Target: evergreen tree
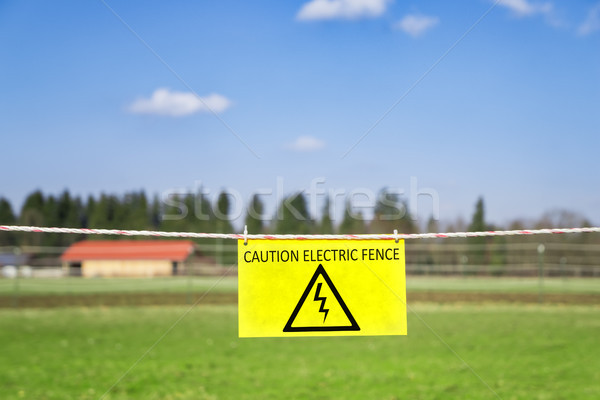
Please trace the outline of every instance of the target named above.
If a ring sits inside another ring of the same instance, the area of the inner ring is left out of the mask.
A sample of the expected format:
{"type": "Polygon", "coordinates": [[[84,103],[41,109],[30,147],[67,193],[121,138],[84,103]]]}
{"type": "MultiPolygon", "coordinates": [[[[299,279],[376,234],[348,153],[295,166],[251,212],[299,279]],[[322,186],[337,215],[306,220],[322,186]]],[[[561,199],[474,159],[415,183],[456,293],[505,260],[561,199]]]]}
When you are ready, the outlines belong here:
{"type": "Polygon", "coordinates": [[[195,206],[194,213],[196,218],[199,222],[200,230],[206,232],[213,232],[215,229],[215,214],[213,211],[210,200],[207,197],[202,191],[202,189],[196,194],[195,201],[195,206]]]}
{"type": "Polygon", "coordinates": [[[486,231],[485,215],[484,206],[484,201],[482,197],[479,197],[476,203],[475,210],[470,224],[468,229],[472,232],[482,231],[486,231]]]}
{"type": "Polygon", "coordinates": [[[367,228],[366,220],[363,213],[359,210],[356,215],[355,223],[354,228],[354,232],[358,233],[359,234],[364,234],[368,233],[367,228]]]}
{"type": "Polygon", "coordinates": [[[351,203],[350,200],[347,200],[345,206],[343,218],[338,230],[341,234],[359,234],[366,233],[366,227],[363,215],[359,212],[355,212],[351,203]]]}
{"type": "Polygon", "coordinates": [[[124,229],[141,230],[147,229],[151,226],[149,212],[149,205],[144,191],[137,192],[133,192],[125,195],[121,209],[121,218],[122,220],[121,225],[124,229]]]}
{"type": "Polygon", "coordinates": [[[42,213],[43,213],[44,225],[49,226],[60,226],[60,221],[58,215],[58,208],[57,201],[53,195],[49,195],[45,197],[45,200],[42,213]]]}
{"type": "MultiPolygon", "coordinates": [[[[12,207],[10,203],[6,198],[0,197],[0,224],[5,225],[14,225],[16,222],[16,218],[13,212],[12,207]]],[[[17,244],[17,240],[16,235],[12,232],[6,232],[0,231],[0,246],[13,246],[17,244]]]]}
{"type": "MultiPolygon", "coordinates": [[[[468,243],[472,245],[469,258],[469,262],[474,265],[482,265],[487,263],[487,253],[486,249],[487,237],[473,237],[468,239],[468,243]]],[[[485,212],[484,201],[482,197],[479,197],[476,203],[474,213],[470,224],[468,230],[472,232],[479,232],[488,230],[485,220],[485,212]]]]}
{"type": "MultiPolygon", "coordinates": [[[[69,191],[65,190],[55,201],[53,197],[49,197],[46,206],[50,211],[49,212],[48,218],[53,220],[52,225],[54,226],[79,228],[81,226],[81,204],[79,199],[71,197],[69,191]]],[[[80,239],[80,235],[70,234],[57,234],[55,235],[48,235],[48,240],[47,244],[57,246],[67,246],[80,239]]]]}
{"type": "MultiPolygon", "coordinates": [[[[230,221],[231,206],[229,196],[225,191],[222,191],[218,196],[215,206],[214,213],[216,218],[215,220],[216,232],[223,233],[229,233],[233,231],[233,228],[230,221]]],[[[230,265],[236,262],[235,253],[226,252],[224,244],[225,244],[224,239],[216,239],[216,256],[217,262],[221,265],[230,265]]]]}
{"type": "Polygon", "coordinates": [[[247,212],[245,220],[245,225],[247,225],[248,232],[254,234],[258,234],[263,233],[264,226],[263,222],[262,217],[264,211],[264,207],[262,202],[258,194],[254,194],[249,205],[248,204],[247,212]]]}
{"type": "Polygon", "coordinates": [[[312,224],[305,197],[300,191],[283,199],[281,204],[278,209],[277,214],[276,233],[283,234],[306,234],[311,232],[312,228],[312,224]]]}
{"type": "Polygon", "coordinates": [[[229,196],[224,190],[219,195],[217,201],[215,210],[216,222],[216,226],[217,232],[222,233],[229,233],[233,231],[229,215],[231,211],[231,206],[229,196]]]}
{"type": "Polygon", "coordinates": [[[90,217],[94,212],[96,205],[96,201],[92,195],[89,195],[86,203],[83,208],[83,211],[82,226],[86,228],[92,227],[90,225],[90,217]]]}
{"type": "MultiPolygon", "coordinates": [[[[92,213],[88,217],[88,224],[90,228],[105,229],[111,229],[123,226],[123,218],[125,214],[123,210],[124,207],[118,197],[114,195],[101,194],[99,200],[94,204],[92,213]]],[[[91,239],[105,240],[108,239],[114,240],[119,238],[106,235],[93,235],[88,237],[91,239]]]]}
{"type": "Polygon", "coordinates": [[[160,228],[162,216],[161,209],[161,204],[157,195],[156,194],[153,198],[150,208],[149,220],[151,228],[156,230],[160,228]]]}
{"type": "Polygon", "coordinates": [[[176,193],[169,195],[163,199],[161,218],[161,225],[159,229],[169,231],[186,231],[187,227],[187,219],[190,211],[187,207],[185,198],[176,193]]]}
{"type": "Polygon", "coordinates": [[[330,234],[334,233],[333,223],[331,216],[331,204],[329,196],[327,196],[323,208],[321,220],[319,226],[319,232],[322,234],[330,234]]]}
{"type": "Polygon", "coordinates": [[[427,225],[427,232],[430,233],[438,233],[440,230],[438,221],[435,218],[434,220],[433,214],[429,219],[427,225]]]}
{"type": "Polygon", "coordinates": [[[76,198],[72,198],[68,190],[65,190],[59,197],[56,202],[56,212],[57,222],[60,226],[69,227],[79,227],[80,220],[79,215],[78,202],[76,198]]]}
{"type": "Polygon", "coordinates": [[[91,207],[88,204],[88,209],[90,210],[90,214],[88,216],[88,220],[89,228],[107,228],[108,200],[106,194],[101,194],[99,198],[91,207]]]}
{"type": "MultiPolygon", "coordinates": [[[[195,196],[194,207],[192,215],[193,219],[192,225],[190,229],[195,232],[216,232],[216,219],[210,201],[203,193],[201,188],[195,196]]],[[[213,250],[205,253],[215,256],[217,255],[214,250],[215,246],[215,240],[207,238],[195,240],[196,242],[213,250]]],[[[219,255],[221,257],[220,261],[224,262],[223,258],[219,255]]],[[[226,261],[230,261],[228,257],[226,261]]]]}
{"type": "Polygon", "coordinates": [[[185,230],[189,232],[201,232],[203,228],[201,222],[202,222],[197,216],[195,211],[197,199],[195,194],[191,193],[187,193],[183,200],[188,212],[184,220],[185,222],[185,230]]]}
{"type": "MultiPolygon", "coordinates": [[[[34,226],[45,226],[45,220],[44,216],[45,206],[45,199],[41,191],[37,190],[29,195],[26,199],[21,210],[18,221],[19,221],[19,225],[34,226]]],[[[23,233],[18,236],[20,245],[27,245],[38,246],[42,244],[42,235],[36,234],[23,233]]]]}
{"type": "Polygon", "coordinates": [[[391,233],[396,229],[401,233],[413,233],[417,231],[414,221],[411,219],[406,202],[401,200],[398,194],[390,191],[386,188],[383,188],[378,195],[375,207],[373,220],[371,224],[371,231],[374,233],[391,233]]]}

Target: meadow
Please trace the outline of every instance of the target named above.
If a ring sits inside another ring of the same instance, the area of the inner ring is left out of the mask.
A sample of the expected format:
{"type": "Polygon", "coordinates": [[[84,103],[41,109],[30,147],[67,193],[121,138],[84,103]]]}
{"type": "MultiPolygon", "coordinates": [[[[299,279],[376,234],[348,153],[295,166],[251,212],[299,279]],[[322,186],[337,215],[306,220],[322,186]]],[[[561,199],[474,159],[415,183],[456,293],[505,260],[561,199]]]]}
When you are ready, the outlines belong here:
{"type": "MultiPolygon", "coordinates": [[[[237,277],[233,276],[217,277],[183,277],[147,278],[98,278],[86,279],[77,277],[65,278],[33,278],[13,280],[9,279],[0,279],[0,295],[11,295],[16,291],[20,294],[26,295],[45,294],[89,294],[112,293],[173,293],[202,292],[207,291],[225,293],[237,293],[237,277]]],[[[435,291],[521,293],[537,293],[540,287],[539,278],[495,277],[467,277],[407,276],[407,291],[435,291]]],[[[542,284],[544,292],[559,294],[600,294],[600,278],[545,278],[542,284]]]]}
{"type": "MultiPolygon", "coordinates": [[[[201,299],[204,303],[215,304],[235,304],[237,300],[237,276],[206,277],[194,277],[143,278],[102,278],[86,279],[74,277],[68,278],[54,278],[0,279],[0,308],[16,308],[81,306],[86,307],[109,306],[179,305],[192,304],[201,299]]],[[[501,302],[534,303],[538,302],[568,304],[600,304],[600,278],[545,278],[541,284],[537,278],[408,276],[407,281],[408,300],[420,302],[501,302]]]]}
{"type": "Polygon", "coordinates": [[[600,349],[597,342],[600,329],[600,307],[595,305],[479,304],[445,304],[419,303],[409,304],[408,336],[271,339],[238,339],[237,334],[237,311],[235,305],[201,304],[194,306],[86,307],[0,309],[0,399],[363,399],[446,399],[453,398],[486,399],[600,399],[600,349]]]}

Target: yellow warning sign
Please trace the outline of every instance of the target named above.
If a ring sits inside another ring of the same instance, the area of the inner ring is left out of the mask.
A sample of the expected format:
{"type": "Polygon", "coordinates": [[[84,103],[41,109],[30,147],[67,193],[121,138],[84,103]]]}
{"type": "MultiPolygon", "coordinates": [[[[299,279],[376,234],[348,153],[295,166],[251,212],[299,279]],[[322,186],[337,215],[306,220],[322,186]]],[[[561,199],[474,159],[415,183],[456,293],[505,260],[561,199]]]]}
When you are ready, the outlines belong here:
{"type": "Polygon", "coordinates": [[[239,306],[239,337],[275,337],[312,336],[407,335],[404,242],[389,240],[250,240],[246,245],[242,239],[238,242],[239,306]]]}

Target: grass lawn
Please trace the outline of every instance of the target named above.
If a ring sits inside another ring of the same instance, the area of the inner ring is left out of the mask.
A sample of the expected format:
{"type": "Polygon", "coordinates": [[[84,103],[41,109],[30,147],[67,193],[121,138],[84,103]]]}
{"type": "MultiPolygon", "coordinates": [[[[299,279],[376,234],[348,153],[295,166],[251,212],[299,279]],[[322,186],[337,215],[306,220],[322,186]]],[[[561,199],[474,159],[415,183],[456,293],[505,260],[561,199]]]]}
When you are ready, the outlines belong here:
{"type": "MultiPolygon", "coordinates": [[[[10,279],[0,279],[0,295],[10,295],[17,290],[19,294],[27,295],[44,294],[89,294],[112,293],[168,293],[203,292],[211,288],[211,292],[237,292],[237,277],[190,277],[142,278],[39,278],[14,280],[10,279]]],[[[407,276],[407,291],[443,291],[476,292],[533,293],[537,293],[539,286],[538,278],[478,277],[467,277],[407,276]]],[[[600,278],[544,278],[543,287],[545,293],[586,294],[600,294],[600,278]]]]}
{"type": "Polygon", "coordinates": [[[472,372],[470,367],[503,399],[583,399],[600,398],[600,306],[478,305],[436,305],[417,302],[409,313],[409,335],[405,337],[360,337],[281,339],[238,339],[236,306],[197,306],[178,324],[135,366],[136,361],[187,311],[188,307],[113,307],[0,310],[0,399],[98,399],[134,365],[128,374],[107,394],[106,399],[445,399],[453,398],[497,399],[496,395],[472,372]],[[434,334],[433,329],[468,365],[464,363],[434,334]]]}
{"type": "Polygon", "coordinates": [[[203,292],[209,289],[213,292],[237,292],[237,277],[233,276],[226,277],[167,277],[145,278],[83,278],[79,277],[59,278],[37,278],[19,279],[17,283],[12,279],[0,279],[0,294],[8,295],[17,290],[19,294],[90,294],[113,293],[184,293],[188,291],[203,292]]]}
{"type": "MultiPolygon", "coordinates": [[[[431,276],[427,277],[419,276],[407,276],[407,290],[414,291],[446,291],[469,292],[493,292],[516,293],[537,293],[540,286],[540,280],[536,278],[498,277],[447,277],[431,276]]],[[[549,278],[545,277],[542,282],[543,291],[546,293],[569,294],[600,294],[600,278],[549,278]]]]}

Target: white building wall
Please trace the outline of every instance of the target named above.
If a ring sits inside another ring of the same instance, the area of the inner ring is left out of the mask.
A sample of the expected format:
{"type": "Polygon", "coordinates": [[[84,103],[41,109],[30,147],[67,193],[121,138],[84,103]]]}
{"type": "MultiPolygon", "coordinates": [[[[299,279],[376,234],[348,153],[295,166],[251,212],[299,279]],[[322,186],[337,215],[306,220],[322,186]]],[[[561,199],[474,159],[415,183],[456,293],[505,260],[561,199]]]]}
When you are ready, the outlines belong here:
{"type": "Polygon", "coordinates": [[[172,261],[168,260],[87,260],[82,262],[82,276],[87,277],[143,277],[166,276],[172,275],[172,261]]]}

